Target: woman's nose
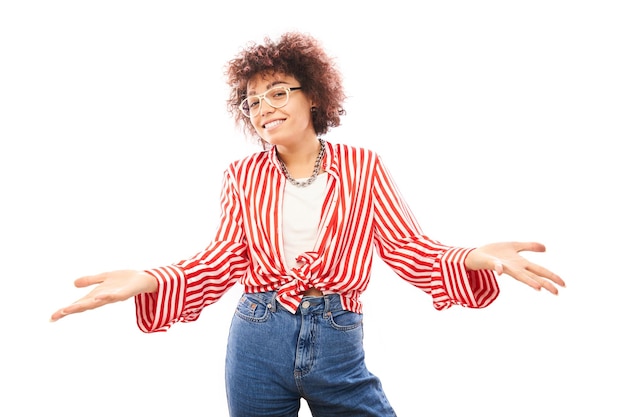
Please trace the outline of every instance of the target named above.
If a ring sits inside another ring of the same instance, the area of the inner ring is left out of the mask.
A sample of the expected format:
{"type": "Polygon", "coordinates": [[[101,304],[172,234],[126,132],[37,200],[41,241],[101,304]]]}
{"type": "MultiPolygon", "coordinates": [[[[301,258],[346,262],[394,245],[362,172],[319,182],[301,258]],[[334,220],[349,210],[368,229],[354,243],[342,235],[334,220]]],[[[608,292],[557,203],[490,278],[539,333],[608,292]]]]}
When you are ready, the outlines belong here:
{"type": "Polygon", "coordinates": [[[275,111],[274,107],[273,107],[266,102],[266,100],[261,100],[259,104],[260,108],[259,114],[262,116],[269,113],[273,113],[274,109],[275,111]]]}

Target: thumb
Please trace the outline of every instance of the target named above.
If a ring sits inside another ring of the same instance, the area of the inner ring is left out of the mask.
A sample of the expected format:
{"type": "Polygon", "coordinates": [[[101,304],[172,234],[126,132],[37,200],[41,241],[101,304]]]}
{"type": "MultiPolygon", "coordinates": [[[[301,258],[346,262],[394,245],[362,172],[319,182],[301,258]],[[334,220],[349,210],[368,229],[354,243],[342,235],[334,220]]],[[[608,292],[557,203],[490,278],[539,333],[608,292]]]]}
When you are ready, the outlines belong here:
{"type": "Polygon", "coordinates": [[[498,275],[502,275],[502,274],[504,271],[503,265],[501,261],[497,258],[495,258],[493,262],[493,269],[496,273],[498,275]]]}
{"type": "Polygon", "coordinates": [[[96,275],[84,276],[79,278],[74,281],[74,285],[78,288],[82,288],[101,283],[104,281],[104,274],[98,274],[100,275],[96,275]]]}

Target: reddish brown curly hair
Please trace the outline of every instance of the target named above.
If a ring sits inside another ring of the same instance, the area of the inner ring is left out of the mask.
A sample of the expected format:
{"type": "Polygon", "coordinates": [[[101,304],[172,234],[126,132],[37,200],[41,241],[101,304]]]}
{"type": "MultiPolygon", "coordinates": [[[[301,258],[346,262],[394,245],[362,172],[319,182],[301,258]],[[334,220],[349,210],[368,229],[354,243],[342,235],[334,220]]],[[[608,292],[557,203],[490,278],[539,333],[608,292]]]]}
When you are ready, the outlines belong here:
{"type": "Polygon", "coordinates": [[[241,126],[243,131],[251,137],[255,137],[263,144],[262,140],[257,134],[250,120],[239,111],[238,106],[247,95],[247,83],[254,75],[277,72],[292,76],[300,82],[302,89],[316,104],[316,110],[312,112],[314,129],[319,136],[327,133],[329,129],[340,125],[340,117],[346,113],[342,105],[346,97],[342,83],[342,77],[333,59],[328,56],[318,40],[307,34],[295,32],[286,32],[276,42],[266,36],[264,44],[251,43],[226,65],[226,76],[230,91],[227,107],[228,112],[233,116],[236,124],[241,126]]]}

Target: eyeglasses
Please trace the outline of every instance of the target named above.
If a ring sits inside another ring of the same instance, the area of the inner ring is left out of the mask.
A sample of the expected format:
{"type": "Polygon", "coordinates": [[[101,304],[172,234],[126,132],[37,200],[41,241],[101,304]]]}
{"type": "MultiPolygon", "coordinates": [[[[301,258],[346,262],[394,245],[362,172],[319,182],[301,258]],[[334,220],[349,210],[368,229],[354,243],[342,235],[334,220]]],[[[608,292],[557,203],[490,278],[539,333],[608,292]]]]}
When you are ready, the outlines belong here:
{"type": "Polygon", "coordinates": [[[256,117],[260,112],[262,99],[266,103],[274,108],[281,108],[288,104],[290,92],[299,90],[303,87],[294,87],[276,86],[259,95],[250,96],[243,100],[239,106],[240,111],[247,117],[256,117]]]}

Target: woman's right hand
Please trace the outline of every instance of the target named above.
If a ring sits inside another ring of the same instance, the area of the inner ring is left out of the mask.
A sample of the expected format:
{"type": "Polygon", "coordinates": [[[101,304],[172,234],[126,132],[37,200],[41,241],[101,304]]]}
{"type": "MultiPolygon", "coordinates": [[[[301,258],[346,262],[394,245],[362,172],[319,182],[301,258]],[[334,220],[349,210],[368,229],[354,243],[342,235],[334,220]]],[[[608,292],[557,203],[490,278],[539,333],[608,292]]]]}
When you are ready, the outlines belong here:
{"type": "Polygon", "coordinates": [[[58,310],[51,316],[50,321],[56,321],[68,315],[82,312],[93,309],[115,302],[122,301],[143,293],[157,292],[158,286],[156,278],[144,271],[128,270],[119,270],[91,276],[82,277],[76,280],[74,284],[77,288],[82,288],[98,284],[94,289],[86,295],[70,305],[58,310]]]}

